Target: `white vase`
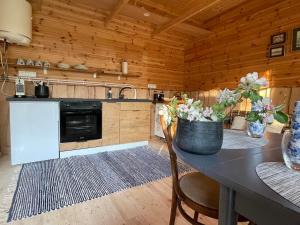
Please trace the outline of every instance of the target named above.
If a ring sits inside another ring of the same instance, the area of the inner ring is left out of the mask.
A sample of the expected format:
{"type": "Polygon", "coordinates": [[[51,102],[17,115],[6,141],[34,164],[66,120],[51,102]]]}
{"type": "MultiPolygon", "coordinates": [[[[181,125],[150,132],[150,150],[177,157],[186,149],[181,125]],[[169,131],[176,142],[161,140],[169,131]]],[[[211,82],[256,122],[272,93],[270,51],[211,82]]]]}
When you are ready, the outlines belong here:
{"type": "Polygon", "coordinates": [[[247,127],[247,132],[250,137],[255,138],[262,138],[264,135],[266,127],[266,124],[264,123],[259,122],[261,121],[257,121],[255,122],[248,122],[247,127]]]}

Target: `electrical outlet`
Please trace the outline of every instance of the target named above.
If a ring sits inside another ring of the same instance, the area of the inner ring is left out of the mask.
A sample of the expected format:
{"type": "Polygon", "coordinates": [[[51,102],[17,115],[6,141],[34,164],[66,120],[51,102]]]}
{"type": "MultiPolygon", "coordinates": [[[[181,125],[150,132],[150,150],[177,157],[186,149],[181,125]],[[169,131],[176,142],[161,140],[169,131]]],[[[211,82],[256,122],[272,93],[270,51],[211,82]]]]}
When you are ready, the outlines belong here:
{"type": "Polygon", "coordinates": [[[30,78],[35,78],[37,74],[36,72],[30,71],[18,71],[18,76],[20,77],[22,77],[27,78],[25,77],[30,78]]]}
{"type": "Polygon", "coordinates": [[[156,87],[156,84],[148,84],[148,88],[151,89],[156,89],[157,85],[156,87]]]}

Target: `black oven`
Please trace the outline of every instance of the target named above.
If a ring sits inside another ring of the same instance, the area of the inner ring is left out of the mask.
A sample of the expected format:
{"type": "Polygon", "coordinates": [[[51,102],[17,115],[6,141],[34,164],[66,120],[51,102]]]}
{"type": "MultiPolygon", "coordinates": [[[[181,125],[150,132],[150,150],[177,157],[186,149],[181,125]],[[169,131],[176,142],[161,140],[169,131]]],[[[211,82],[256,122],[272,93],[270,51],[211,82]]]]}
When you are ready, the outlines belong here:
{"type": "Polygon", "coordinates": [[[96,139],[102,139],[102,105],[100,101],[79,101],[60,101],[60,143],[68,142],[79,141],[84,141],[96,139]]]}

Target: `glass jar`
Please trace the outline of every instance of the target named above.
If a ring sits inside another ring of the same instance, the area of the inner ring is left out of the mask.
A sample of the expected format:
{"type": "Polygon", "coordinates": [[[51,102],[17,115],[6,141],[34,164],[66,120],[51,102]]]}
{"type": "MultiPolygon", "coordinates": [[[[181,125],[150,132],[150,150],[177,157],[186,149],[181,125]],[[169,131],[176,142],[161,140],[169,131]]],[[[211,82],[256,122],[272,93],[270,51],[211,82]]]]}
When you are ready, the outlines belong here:
{"type": "Polygon", "coordinates": [[[283,157],[285,164],[288,168],[298,171],[300,171],[300,147],[299,143],[295,142],[292,137],[292,133],[290,130],[286,130],[283,136],[282,142],[281,145],[283,157]]]}
{"type": "Polygon", "coordinates": [[[283,136],[282,141],[281,147],[284,160],[285,163],[288,168],[298,171],[300,171],[300,101],[296,101],[293,115],[291,123],[291,128],[290,130],[286,130],[283,136]]]}

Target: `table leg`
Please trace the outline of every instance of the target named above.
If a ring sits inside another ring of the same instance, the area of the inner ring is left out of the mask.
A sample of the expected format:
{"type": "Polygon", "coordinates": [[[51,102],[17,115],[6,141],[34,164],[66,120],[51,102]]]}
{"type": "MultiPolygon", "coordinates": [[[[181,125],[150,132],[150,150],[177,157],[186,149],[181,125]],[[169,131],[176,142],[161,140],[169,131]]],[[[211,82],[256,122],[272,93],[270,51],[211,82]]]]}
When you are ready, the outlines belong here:
{"type": "Polygon", "coordinates": [[[219,220],[218,224],[221,225],[237,225],[237,219],[238,217],[234,209],[235,197],[235,191],[221,184],[220,189],[219,216],[219,220]]]}

